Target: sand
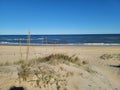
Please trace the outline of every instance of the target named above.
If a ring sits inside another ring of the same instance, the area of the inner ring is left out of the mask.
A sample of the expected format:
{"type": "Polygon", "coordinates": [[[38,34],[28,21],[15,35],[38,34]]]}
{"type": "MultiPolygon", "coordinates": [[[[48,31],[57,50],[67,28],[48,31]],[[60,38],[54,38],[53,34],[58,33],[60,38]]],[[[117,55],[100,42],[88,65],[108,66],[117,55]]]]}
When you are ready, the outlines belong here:
{"type": "MultiPolygon", "coordinates": [[[[47,64],[47,65],[49,68],[56,70],[57,73],[59,71],[60,74],[64,76],[67,72],[71,72],[74,74],[67,77],[62,77],[66,79],[66,84],[61,84],[61,88],[59,89],[56,88],[56,85],[53,84],[52,86],[48,85],[47,87],[40,88],[35,85],[32,85],[36,83],[32,83],[32,84],[25,81],[22,81],[22,83],[20,85],[18,81],[17,70],[18,65],[14,65],[0,66],[0,90],[7,90],[9,87],[14,86],[22,86],[27,88],[27,90],[120,90],[120,68],[118,67],[110,67],[110,65],[114,65],[115,66],[120,65],[120,61],[117,57],[117,59],[109,59],[104,60],[100,58],[101,55],[106,54],[120,54],[120,46],[30,46],[29,56],[29,60],[40,57],[44,57],[49,55],[52,54],[58,53],[67,55],[72,56],[74,55],[75,56],[79,57],[79,59],[81,63],[84,61],[88,62],[88,64],[82,64],[82,65],[78,67],[74,65],[68,65],[64,64],[52,65],[47,64]],[[91,71],[87,71],[86,69],[90,68],[91,71]],[[62,67],[62,71],[61,69],[62,67]]],[[[21,52],[20,51],[20,47],[18,46],[9,46],[1,45],[0,48],[0,63],[4,63],[8,62],[9,63],[13,63],[21,59],[23,59],[23,61],[26,57],[26,46],[22,46],[21,48],[21,52]],[[22,51],[22,58],[20,53],[21,53],[22,51]]],[[[46,62],[44,65],[42,62],[43,66],[46,65],[46,62]]],[[[30,77],[33,78],[35,77],[30,77]]]]}

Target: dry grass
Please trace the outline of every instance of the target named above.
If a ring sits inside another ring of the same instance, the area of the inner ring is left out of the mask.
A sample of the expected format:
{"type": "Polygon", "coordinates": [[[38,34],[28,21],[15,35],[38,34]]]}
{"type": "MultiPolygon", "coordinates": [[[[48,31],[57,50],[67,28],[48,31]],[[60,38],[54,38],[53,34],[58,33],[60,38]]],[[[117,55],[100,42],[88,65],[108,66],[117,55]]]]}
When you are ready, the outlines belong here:
{"type": "Polygon", "coordinates": [[[90,73],[98,73],[89,67],[85,67],[85,70],[90,73]]]}
{"type": "MultiPolygon", "coordinates": [[[[30,31],[28,34],[27,44],[28,43],[26,51],[26,62],[25,62],[22,60],[20,60],[14,64],[21,64],[19,68],[16,69],[18,69],[18,73],[19,81],[19,83],[21,78],[24,80],[22,81],[26,81],[28,76],[29,76],[31,70],[30,69],[29,63],[28,60],[29,54],[30,40],[30,31]]],[[[21,46],[21,41],[20,43],[20,51],[21,59],[22,59],[21,46]]]]}
{"type": "Polygon", "coordinates": [[[23,79],[23,81],[26,81],[28,76],[29,76],[31,71],[30,68],[31,67],[27,67],[29,66],[25,64],[21,64],[21,65],[18,69],[17,67],[18,72],[19,82],[21,82],[20,79],[23,79]]]}
{"type": "Polygon", "coordinates": [[[13,64],[7,61],[4,63],[0,63],[0,66],[8,66],[13,64]]]}
{"type": "Polygon", "coordinates": [[[18,65],[25,64],[25,63],[30,66],[30,65],[34,65],[35,60],[37,63],[38,64],[44,62],[46,62],[50,64],[54,64],[55,65],[60,63],[69,64],[69,63],[78,64],[79,66],[80,62],[79,64],[79,58],[74,56],[70,56],[62,54],[51,54],[51,55],[44,57],[41,58],[41,57],[30,60],[26,62],[24,61],[26,60],[21,60],[13,62],[13,63],[8,62],[8,61],[4,63],[0,63],[0,66],[4,66],[13,65],[18,65]]]}
{"type": "Polygon", "coordinates": [[[77,57],[70,56],[62,54],[51,54],[51,55],[41,58],[39,57],[37,60],[37,62],[41,63],[42,62],[48,62],[50,64],[55,64],[53,65],[61,63],[67,64],[71,63],[79,65],[80,63],[79,62],[79,58],[77,57]]]}
{"type": "MultiPolygon", "coordinates": [[[[62,54],[51,54],[51,55],[44,57],[41,58],[41,57],[33,59],[28,61],[22,60],[16,61],[12,63],[7,62],[3,63],[0,63],[0,66],[16,65],[19,65],[27,63],[25,64],[31,66],[35,65],[35,61],[37,64],[45,62],[50,64],[55,65],[61,63],[68,64],[72,63],[73,64],[80,65],[80,61],[78,57],[74,56],[70,56],[62,54]]],[[[86,61],[85,63],[87,63],[86,61]]]]}
{"type": "Polygon", "coordinates": [[[115,59],[120,60],[120,54],[104,54],[99,57],[104,60],[109,59],[115,59]]]}
{"type": "Polygon", "coordinates": [[[83,66],[84,65],[89,64],[89,62],[87,61],[82,61],[83,66]]]}
{"type": "MultiPolygon", "coordinates": [[[[53,85],[53,84],[56,85],[56,89],[59,90],[60,88],[64,88],[62,89],[66,88],[66,83],[67,85],[66,79],[63,78],[63,75],[58,72],[55,71],[52,67],[47,64],[45,65],[39,65],[36,69],[35,67],[33,79],[30,81],[28,82],[33,83],[35,83],[35,87],[36,86],[40,88],[46,88],[53,85]]],[[[71,73],[70,74],[71,76],[71,73]]]]}
{"type": "Polygon", "coordinates": [[[25,60],[20,60],[12,63],[15,65],[20,65],[25,63],[25,60]]]}

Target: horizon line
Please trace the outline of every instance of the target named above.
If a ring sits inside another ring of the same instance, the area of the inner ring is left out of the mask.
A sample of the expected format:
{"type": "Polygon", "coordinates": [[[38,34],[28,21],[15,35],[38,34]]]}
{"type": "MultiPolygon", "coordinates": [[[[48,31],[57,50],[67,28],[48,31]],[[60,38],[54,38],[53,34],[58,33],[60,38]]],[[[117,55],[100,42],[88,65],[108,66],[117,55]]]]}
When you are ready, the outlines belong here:
{"type": "MultiPolygon", "coordinates": [[[[120,34],[120,33],[88,33],[82,34],[84,33],[80,34],[32,34],[31,32],[31,35],[98,35],[105,34],[103,35],[108,34],[120,34]]],[[[29,35],[27,34],[0,34],[1,35],[29,35]]]]}

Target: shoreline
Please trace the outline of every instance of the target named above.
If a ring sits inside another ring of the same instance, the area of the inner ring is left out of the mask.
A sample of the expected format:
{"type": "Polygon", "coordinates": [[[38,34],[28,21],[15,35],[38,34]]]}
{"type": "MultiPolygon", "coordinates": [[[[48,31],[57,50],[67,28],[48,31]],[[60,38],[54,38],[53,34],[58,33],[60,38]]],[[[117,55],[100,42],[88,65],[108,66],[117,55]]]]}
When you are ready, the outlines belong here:
{"type": "MultiPolygon", "coordinates": [[[[102,45],[98,44],[40,44],[38,45],[30,44],[30,46],[120,46],[120,44],[100,44],[102,45]]],[[[0,44],[0,46],[21,46],[18,44],[0,44]]],[[[23,46],[28,46],[26,45],[20,45],[23,46]]]]}

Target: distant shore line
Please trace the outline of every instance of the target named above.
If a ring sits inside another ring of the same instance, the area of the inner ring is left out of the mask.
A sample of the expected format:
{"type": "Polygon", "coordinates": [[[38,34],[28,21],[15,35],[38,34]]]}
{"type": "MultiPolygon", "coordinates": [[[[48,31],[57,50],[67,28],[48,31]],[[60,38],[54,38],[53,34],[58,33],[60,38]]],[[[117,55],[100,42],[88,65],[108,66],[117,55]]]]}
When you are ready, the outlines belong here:
{"type": "MultiPolygon", "coordinates": [[[[106,44],[100,43],[86,43],[84,44],[30,44],[30,46],[120,46],[120,44],[110,44],[104,43],[106,44]]],[[[0,44],[0,46],[19,46],[19,44],[0,44]]],[[[27,46],[27,44],[22,44],[22,46],[27,46]]]]}

